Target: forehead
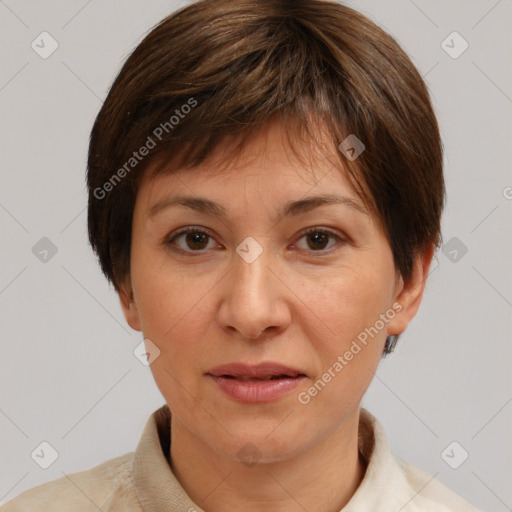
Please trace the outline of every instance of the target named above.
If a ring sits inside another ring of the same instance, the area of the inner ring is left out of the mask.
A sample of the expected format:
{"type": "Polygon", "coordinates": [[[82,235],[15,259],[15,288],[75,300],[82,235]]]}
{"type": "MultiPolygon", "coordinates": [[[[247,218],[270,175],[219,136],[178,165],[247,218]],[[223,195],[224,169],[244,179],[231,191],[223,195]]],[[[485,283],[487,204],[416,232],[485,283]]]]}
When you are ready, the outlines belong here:
{"type": "Polygon", "coordinates": [[[274,122],[256,132],[249,138],[240,151],[234,152],[236,137],[225,137],[200,165],[176,168],[172,161],[159,165],[156,172],[149,166],[139,188],[138,194],[146,202],[157,201],[159,197],[170,192],[181,195],[206,195],[236,201],[235,193],[253,199],[269,197],[282,202],[291,197],[296,198],[321,193],[341,193],[359,203],[364,204],[349,180],[347,171],[332,146],[332,142],[325,135],[304,143],[293,138],[280,123],[274,122]]]}

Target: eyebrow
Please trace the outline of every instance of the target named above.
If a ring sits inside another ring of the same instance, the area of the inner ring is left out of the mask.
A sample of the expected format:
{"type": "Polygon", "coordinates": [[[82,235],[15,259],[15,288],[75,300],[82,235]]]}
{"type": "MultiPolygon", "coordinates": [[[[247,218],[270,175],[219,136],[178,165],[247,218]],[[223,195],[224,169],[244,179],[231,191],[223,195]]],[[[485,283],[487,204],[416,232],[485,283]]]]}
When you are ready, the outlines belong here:
{"type": "MultiPolygon", "coordinates": [[[[280,216],[281,218],[299,215],[311,211],[316,208],[327,205],[345,205],[363,214],[368,215],[367,209],[352,199],[348,197],[335,194],[325,194],[288,202],[281,209],[280,216]]],[[[148,211],[150,219],[165,209],[175,206],[180,206],[189,208],[202,213],[226,219],[228,215],[227,210],[221,205],[206,198],[189,196],[176,196],[165,198],[153,205],[148,211]]]]}

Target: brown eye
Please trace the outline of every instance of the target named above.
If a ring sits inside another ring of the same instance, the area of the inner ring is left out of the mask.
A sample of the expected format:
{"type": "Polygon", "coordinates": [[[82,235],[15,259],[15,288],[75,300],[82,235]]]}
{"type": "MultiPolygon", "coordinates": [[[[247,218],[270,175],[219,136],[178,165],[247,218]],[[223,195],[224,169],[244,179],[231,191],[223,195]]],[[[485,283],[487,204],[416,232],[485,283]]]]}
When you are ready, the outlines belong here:
{"type": "MultiPolygon", "coordinates": [[[[307,239],[307,244],[306,242],[307,247],[298,247],[311,252],[330,252],[325,250],[332,239],[343,242],[343,240],[340,236],[329,230],[316,228],[314,228],[305,232],[301,235],[301,239],[307,239]]],[[[336,244],[331,244],[329,248],[336,244]]]]}
{"type": "Polygon", "coordinates": [[[190,249],[200,250],[205,248],[205,241],[207,241],[208,235],[203,233],[199,233],[185,233],[185,242],[190,249]]]}
{"type": "Polygon", "coordinates": [[[329,235],[326,234],[322,232],[313,232],[307,235],[309,241],[311,241],[310,248],[315,249],[325,249],[325,248],[328,243],[329,239],[329,235]]]}
{"type": "Polygon", "coordinates": [[[187,253],[194,252],[201,252],[208,248],[208,242],[211,238],[209,234],[197,228],[186,228],[181,230],[169,239],[166,243],[170,245],[176,245],[180,251],[187,253]],[[183,239],[184,243],[180,244],[175,242],[180,239],[183,239]]]}

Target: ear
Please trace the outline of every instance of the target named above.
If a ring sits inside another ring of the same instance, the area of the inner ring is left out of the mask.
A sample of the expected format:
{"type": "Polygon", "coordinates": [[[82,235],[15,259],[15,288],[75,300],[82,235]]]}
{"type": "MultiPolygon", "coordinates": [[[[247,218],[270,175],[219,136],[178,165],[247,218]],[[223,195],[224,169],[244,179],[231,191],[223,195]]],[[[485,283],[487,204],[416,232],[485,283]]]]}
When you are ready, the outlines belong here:
{"type": "Polygon", "coordinates": [[[406,282],[400,277],[397,284],[395,299],[396,308],[394,308],[398,313],[388,324],[388,335],[399,335],[405,330],[418,311],[423,295],[431,263],[435,250],[434,244],[429,244],[416,255],[411,276],[406,282]],[[400,305],[401,309],[397,306],[400,305]]]}
{"type": "Polygon", "coordinates": [[[123,312],[127,322],[133,330],[141,331],[141,324],[137,307],[134,297],[133,291],[130,278],[128,277],[118,286],[118,294],[123,312]]]}

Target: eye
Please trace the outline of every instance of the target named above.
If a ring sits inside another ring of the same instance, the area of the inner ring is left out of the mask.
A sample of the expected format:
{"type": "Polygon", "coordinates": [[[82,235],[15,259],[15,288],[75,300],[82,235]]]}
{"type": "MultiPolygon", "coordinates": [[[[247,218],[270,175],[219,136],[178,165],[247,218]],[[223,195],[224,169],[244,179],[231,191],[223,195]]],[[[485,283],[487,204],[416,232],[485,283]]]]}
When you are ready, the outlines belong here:
{"type": "Polygon", "coordinates": [[[322,228],[311,228],[301,234],[301,239],[306,238],[307,242],[307,248],[304,250],[310,250],[313,252],[331,252],[329,251],[325,251],[326,245],[328,245],[330,239],[335,239],[341,242],[345,241],[338,235],[332,231],[322,228]]]}
{"type": "Polygon", "coordinates": [[[199,253],[208,248],[208,240],[212,238],[207,232],[198,228],[188,227],[180,230],[165,242],[170,245],[177,245],[179,251],[189,255],[194,252],[199,253]],[[183,238],[185,247],[181,246],[175,242],[181,238],[183,238]]]}
{"type": "MultiPolygon", "coordinates": [[[[165,242],[167,245],[176,246],[172,248],[191,257],[195,253],[200,254],[212,247],[208,247],[208,242],[214,240],[209,233],[199,228],[189,226],[178,231],[170,236],[165,242]],[[184,244],[177,243],[181,238],[184,244]]],[[[312,252],[331,252],[325,250],[329,243],[329,239],[334,239],[343,243],[344,239],[332,231],[324,228],[310,228],[300,235],[300,239],[306,238],[307,242],[307,248],[302,248],[297,245],[300,249],[312,252]]]]}

